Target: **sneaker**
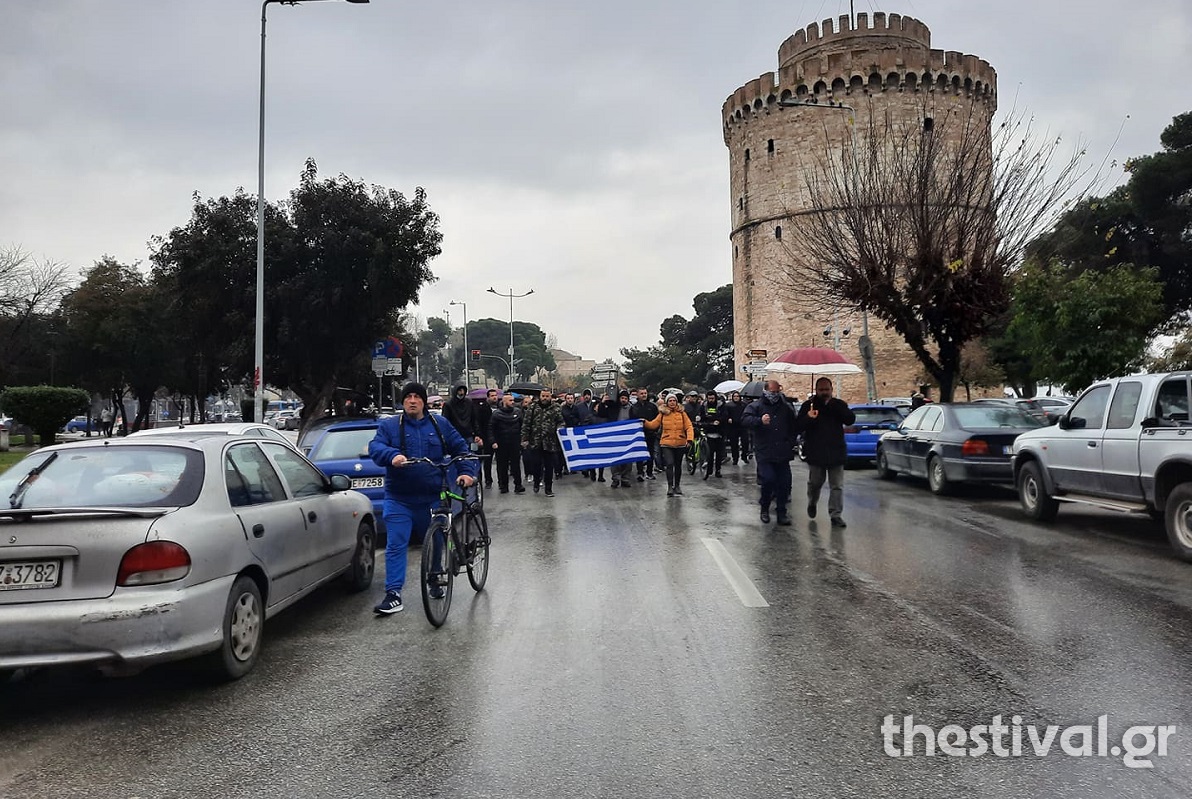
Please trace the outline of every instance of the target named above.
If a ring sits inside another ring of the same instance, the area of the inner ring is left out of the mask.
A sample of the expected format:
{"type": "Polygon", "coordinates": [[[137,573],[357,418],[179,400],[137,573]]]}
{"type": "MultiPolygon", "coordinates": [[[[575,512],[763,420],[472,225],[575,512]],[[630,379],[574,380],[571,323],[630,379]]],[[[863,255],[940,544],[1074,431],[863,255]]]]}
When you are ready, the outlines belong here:
{"type": "Polygon", "coordinates": [[[486,481],[485,483],[485,487],[487,488],[491,488],[493,484],[492,481],[486,481]]]}
{"type": "Polygon", "coordinates": [[[716,471],[714,476],[718,478],[722,478],[722,475],[720,471],[716,471]]]}
{"type": "Polygon", "coordinates": [[[817,511],[817,507],[815,503],[810,503],[807,507],[807,513],[808,517],[813,519],[816,518],[817,511]]]}
{"type": "Polygon", "coordinates": [[[784,509],[783,511],[777,512],[777,517],[776,524],[782,526],[792,526],[792,521],[784,509]]]}
{"type": "Polygon", "coordinates": [[[431,599],[440,600],[445,597],[445,589],[441,586],[437,585],[428,586],[428,595],[431,599]]]}
{"type": "Polygon", "coordinates": [[[679,488],[675,488],[674,491],[674,495],[677,496],[683,496],[682,492],[679,488]]]}
{"type": "Polygon", "coordinates": [[[620,484],[618,480],[613,480],[611,483],[610,487],[613,488],[617,488],[621,485],[620,484]]]}
{"type": "Polygon", "coordinates": [[[655,481],[657,479],[655,475],[651,473],[646,475],[646,479],[651,481],[655,481]]]}
{"type": "Polygon", "coordinates": [[[847,526],[846,522],[839,516],[831,517],[831,526],[843,528],[847,526]]]}
{"type": "Polygon", "coordinates": [[[760,521],[763,523],[768,523],[772,520],[768,509],[763,508],[760,512],[760,521]]]}
{"type": "Polygon", "coordinates": [[[642,475],[638,475],[636,479],[638,483],[643,482],[645,481],[645,477],[642,475]]]}
{"type": "Polygon", "coordinates": [[[383,600],[374,607],[374,612],[379,615],[386,615],[401,612],[403,608],[402,600],[399,592],[387,592],[383,600]]]}
{"type": "Polygon", "coordinates": [[[533,487],[534,494],[535,493],[539,493],[540,491],[540,485],[536,484],[533,487]]]}
{"type": "Polygon", "coordinates": [[[555,496],[552,490],[546,490],[544,494],[544,496],[549,497],[553,497],[555,496]]]}
{"type": "Polygon", "coordinates": [[[526,492],[525,486],[519,485],[515,487],[514,492],[516,494],[521,494],[526,492]]]}
{"type": "Polygon", "coordinates": [[[509,493],[509,489],[506,487],[502,487],[498,489],[500,494],[505,494],[509,493]]]}
{"type": "Polygon", "coordinates": [[[597,480],[597,482],[606,482],[606,481],[604,477],[598,477],[597,480]]]}
{"type": "Polygon", "coordinates": [[[667,492],[666,496],[668,497],[672,497],[676,494],[674,494],[674,489],[668,489],[667,492]]]}

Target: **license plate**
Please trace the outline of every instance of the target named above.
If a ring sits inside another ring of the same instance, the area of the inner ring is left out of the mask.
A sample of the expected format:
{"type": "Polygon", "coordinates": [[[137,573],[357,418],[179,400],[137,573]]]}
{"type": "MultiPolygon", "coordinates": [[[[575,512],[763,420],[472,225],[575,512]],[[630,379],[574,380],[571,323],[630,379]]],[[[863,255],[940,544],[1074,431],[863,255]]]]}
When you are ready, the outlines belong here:
{"type": "Polygon", "coordinates": [[[61,567],[61,560],[47,561],[17,562],[0,563],[0,590],[17,590],[55,588],[59,583],[61,567]]]}
{"type": "Polygon", "coordinates": [[[1003,454],[1009,455],[1012,451],[1012,446],[1004,446],[1003,449],[1003,454]]]}
{"type": "Polygon", "coordinates": [[[365,478],[353,478],[351,482],[353,489],[384,487],[384,477],[367,477],[365,478]]]}

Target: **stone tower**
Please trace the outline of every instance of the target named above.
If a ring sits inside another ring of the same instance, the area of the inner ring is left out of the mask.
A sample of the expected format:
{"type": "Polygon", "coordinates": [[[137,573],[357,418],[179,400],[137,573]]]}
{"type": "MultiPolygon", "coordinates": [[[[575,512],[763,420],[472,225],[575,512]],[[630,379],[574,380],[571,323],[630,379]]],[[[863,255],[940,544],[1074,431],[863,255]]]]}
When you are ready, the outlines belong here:
{"type": "MultiPolygon", "coordinates": [[[[812,296],[793,297],[780,289],[784,272],[806,261],[791,233],[801,224],[815,224],[806,183],[830,152],[840,152],[867,134],[863,120],[872,116],[892,119],[895,124],[931,126],[931,118],[949,111],[972,114],[988,128],[996,106],[996,72],[987,62],[970,55],[931,48],[930,31],[923,22],[896,14],[860,14],[853,25],[847,15],[799,30],[779,46],[779,68],[743,85],[724,102],[722,114],[724,142],[730,151],[734,304],[734,352],[737,365],[746,363],[748,349],[766,349],[771,356],[793,347],[836,345],[853,363],[862,364],[858,345],[865,322],[873,348],[876,396],[906,396],[930,382],[925,369],[898,335],[854,309],[826,307],[812,296]],[[782,105],[789,103],[815,103],[814,107],[782,105]]],[[[867,391],[865,375],[837,378],[838,394],[850,402],[864,401],[867,391]]],[[[784,383],[790,393],[803,393],[811,387],[789,377],[784,383]]]]}

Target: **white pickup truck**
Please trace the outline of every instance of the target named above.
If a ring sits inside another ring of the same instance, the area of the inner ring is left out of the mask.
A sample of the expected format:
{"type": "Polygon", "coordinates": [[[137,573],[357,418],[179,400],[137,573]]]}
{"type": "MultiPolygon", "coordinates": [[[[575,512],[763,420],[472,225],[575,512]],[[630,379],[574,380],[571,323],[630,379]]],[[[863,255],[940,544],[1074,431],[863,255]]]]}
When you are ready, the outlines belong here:
{"type": "Polygon", "coordinates": [[[1096,383],[1081,394],[1055,425],[1024,432],[1015,440],[1012,451],[1016,485],[1023,510],[1034,519],[1052,521],[1062,502],[1081,503],[1129,513],[1147,513],[1165,522],[1167,536],[1174,550],[1183,560],[1192,561],[1192,422],[1188,421],[1192,403],[1192,371],[1122,377],[1096,383]]]}

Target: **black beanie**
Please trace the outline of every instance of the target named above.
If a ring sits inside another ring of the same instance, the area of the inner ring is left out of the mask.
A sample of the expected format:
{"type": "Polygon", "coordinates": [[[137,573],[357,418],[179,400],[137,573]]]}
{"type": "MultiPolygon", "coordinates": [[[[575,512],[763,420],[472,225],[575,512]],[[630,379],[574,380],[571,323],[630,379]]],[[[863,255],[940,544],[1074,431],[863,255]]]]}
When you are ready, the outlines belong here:
{"type": "Polygon", "coordinates": [[[621,389],[618,396],[621,397],[631,397],[630,392],[626,389],[621,389]]]}
{"type": "Polygon", "coordinates": [[[426,389],[423,385],[417,382],[409,382],[402,389],[400,398],[403,402],[408,395],[414,394],[420,397],[425,403],[429,401],[426,389]]]}

